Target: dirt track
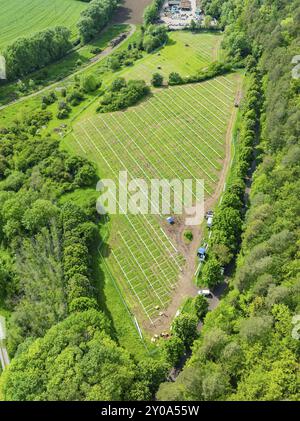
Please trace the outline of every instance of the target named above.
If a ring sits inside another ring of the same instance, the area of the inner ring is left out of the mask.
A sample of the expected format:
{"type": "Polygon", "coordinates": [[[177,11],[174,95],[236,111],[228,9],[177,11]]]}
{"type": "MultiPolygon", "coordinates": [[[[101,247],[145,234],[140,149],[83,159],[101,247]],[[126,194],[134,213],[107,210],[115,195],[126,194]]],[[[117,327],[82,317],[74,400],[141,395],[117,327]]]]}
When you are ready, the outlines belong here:
{"type": "Polygon", "coordinates": [[[124,23],[141,24],[143,20],[144,9],[150,4],[152,0],[123,0],[121,5],[116,13],[114,18],[114,22],[119,23],[124,23]]]}

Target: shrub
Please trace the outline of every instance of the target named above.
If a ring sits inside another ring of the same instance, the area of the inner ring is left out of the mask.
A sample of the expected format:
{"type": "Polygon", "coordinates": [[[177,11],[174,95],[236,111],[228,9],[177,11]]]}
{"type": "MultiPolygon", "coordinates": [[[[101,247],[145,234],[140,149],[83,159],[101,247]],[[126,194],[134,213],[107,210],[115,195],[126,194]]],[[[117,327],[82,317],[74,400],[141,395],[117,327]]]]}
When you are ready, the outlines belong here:
{"type": "Polygon", "coordinates": [[[183,83],[183,79],[182,78],[179,74],[175,72],[171,72],[169,76],[169,85],[179,85],[183,83]]]}
{"type": "Polygon", "coordinates": [[[84,312],[88,310],[92,310],[93,309],[98,310],[99,308],[96,300],[92,298],[86,297],[82,297],[74,299],[71,303],[70,302],[69,309],[70,313],[80,312],[84,312]]]}
{"type": "Polygon", "coordinates": [[[75,89],[73,89],[73,90],[67,97],[67,102],[69,102],[72,106],[76,106],[80,104],[84,99],[84,95],[79,90],[75,89]]]}
{"type": "Polygon", "coordinates": [[[92,92],[94,92],[99,86],[99,82],[98,84],[97,80],[94,75],[90,74],[91,75],[84,75],[81,77],[80,84],[83,91],[87,93],[92,92]]]}
{"type": "Polygon", "coordinates": [[[106,94],[104,94],[96,111],[102,113],[115,111],[127,108],[128,107],[134,105],[145,96],[149,94],[150,90],[144,81],[140,80],[131,80],[127,83],[121,77],[115,80],[106,94]]]}
{"type": "Polygon", "coordinates": [[[208,301],[207,300],[204,296],[200,295],[198,295],[193,301],[193,305],[195,313],[198,319],[199,320],[203,321],[208,311],[209,307],[208,301]]]}
{"type": "Polygon", "coordinates": [[[159,87],[163,85],[163,77],[162,75],[158,73],[154,73],[152,77],[151,84],[155,87],[159,87]]]}
{"type": "Polygon", "coordinates": [[[193,235],[192,231],[189,230],[184,232],[184,236],[190,243],[193,239],[193,235]]]}

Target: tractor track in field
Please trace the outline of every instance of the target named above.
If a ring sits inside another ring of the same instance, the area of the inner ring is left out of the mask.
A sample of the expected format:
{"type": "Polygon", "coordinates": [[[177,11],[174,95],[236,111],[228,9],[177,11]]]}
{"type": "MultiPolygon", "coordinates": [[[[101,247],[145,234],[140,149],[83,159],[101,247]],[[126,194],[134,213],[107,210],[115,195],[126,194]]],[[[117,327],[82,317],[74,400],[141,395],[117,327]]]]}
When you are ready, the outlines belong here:
{"type": "MultiPolygon", "coordinates": [[[[163,311],[163,315],[152,326],[148,323],[144,327],[152,335],[168,331],[173,318],[185,299],[189,297],[196,297],[199,288],[193,283],[195,272],[196,254],[199,246],[203,238],[203,226],[187,226],[184,224],[185,216],[175,217],[175,225],[172,227],[161,226],[165,231],[185,258],[186,262],[185,266],[180,276],[173,294],[171,302],[166,310],[163,311]],[[193,234],[193,239],[191,243],[185,244],[183,235],[185,230],[189,229],[193,234]]],[[[225,155],[221,172],[219,177],[219,181],[212,196],[205,200],[204,207],[205,212],[214,207],[219,199],[226,186],[226,180],[232,161],[232,141],[233,129],[237,115],[237,108],[233,107],[226,134],[225,145],[225,155]]],[[[220,299],[215,297],[210,306],[211,311],[219,305],[220,299]]],[[[236,91],[236,95],[241,94],[241,79],[239,78],[236,91]]]]}
{"type": "Polygon", "coordinates": [[[222,38],[220,38],[216,43],[214,46],[212,53],[213,61],[217,61],[218,59],[219,54],[222,41],[222,38]]]}

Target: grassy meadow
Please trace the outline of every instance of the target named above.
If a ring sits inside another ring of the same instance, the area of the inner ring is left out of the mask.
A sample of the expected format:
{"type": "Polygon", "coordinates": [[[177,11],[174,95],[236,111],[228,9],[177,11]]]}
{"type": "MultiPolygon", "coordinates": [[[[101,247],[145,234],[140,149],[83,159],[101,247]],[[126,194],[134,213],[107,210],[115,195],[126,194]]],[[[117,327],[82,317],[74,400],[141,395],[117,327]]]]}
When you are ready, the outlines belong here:
{"type": "Polygon", "coordinates": [[[61,25],[69,28],[72,32],[73,39],[76,37],[76,24],[79,18],[80,13],[88,4],[82,1],[66,0],[8,0],[0,0],[0,51],[7,45],[19,37],[28,35],[50,27],[61,25]]]}

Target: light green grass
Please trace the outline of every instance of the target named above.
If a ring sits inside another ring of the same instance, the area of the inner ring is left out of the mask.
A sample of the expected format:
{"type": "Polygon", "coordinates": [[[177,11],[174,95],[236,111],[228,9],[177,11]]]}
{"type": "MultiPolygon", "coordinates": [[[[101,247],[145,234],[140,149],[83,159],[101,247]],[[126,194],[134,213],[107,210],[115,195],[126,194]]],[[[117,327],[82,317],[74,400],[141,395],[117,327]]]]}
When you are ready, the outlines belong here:
{"type": "Polygon", "coordinates": [[[51,27],[60,25],[68,27],[72,32],[73,39],[76,35],[76,24],[79,18],[80,13],[87,5],[87,3],[77,0],[0,0],[0,50],[20,36],[26,36],[35,32],[51,27]]]}
{"type": "MultiPolygon", "coordinates": [[[[120,170],[127,169],[129,179],[142,178],[149,182],[152,178],[167,179],[204,179],[207,198],[214,192],[225,155],[225,140],[229,120],[232,113],[239,75],[231,75],[199,84],[159,90],[150,98],[138,106],[122,112],[100,115],[78,122],[75,126],[72,135],[63,142],[73,153],[80,154],[95,162],[102,178],[113,178],[116,182],[120,170]]],[[[159,318],[159,312],[167,308],[181,271],[185,264],[184,258],[177,250],[177,245],[166,235],[167,227],[164,216],[119,216],[112,216],[109,244],[104,253],[109,267],[127,299],[133,313],[137,315],[142,323],[155,323],[159,318]]]]}
{"type": "Polygon", "coordinates": [[[135,66],[132,72],[129,72],[127,77],[132,77],[141,78],[147,81],[151,80],[153,73],[160,72],[166,79],[171,72],[177,72],[184,76],[192,75],[199,70],[209,65],[212,61],[216,61],[218,57],[219,44],[223,36],[209,33],[197,34],[181,31],[183,32],[171,32],[169,35],[169,41],[166,47],[152,54],[147,59],[146,63],[141,62],[135,66]]]}

